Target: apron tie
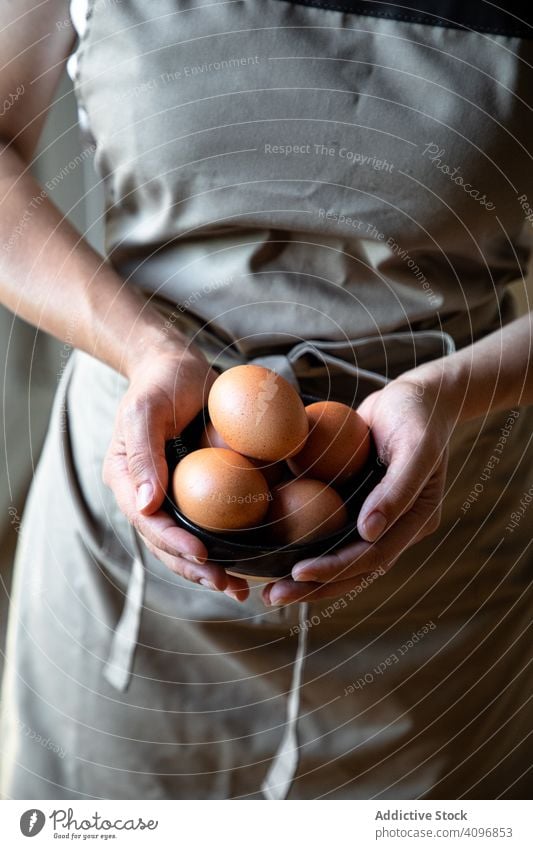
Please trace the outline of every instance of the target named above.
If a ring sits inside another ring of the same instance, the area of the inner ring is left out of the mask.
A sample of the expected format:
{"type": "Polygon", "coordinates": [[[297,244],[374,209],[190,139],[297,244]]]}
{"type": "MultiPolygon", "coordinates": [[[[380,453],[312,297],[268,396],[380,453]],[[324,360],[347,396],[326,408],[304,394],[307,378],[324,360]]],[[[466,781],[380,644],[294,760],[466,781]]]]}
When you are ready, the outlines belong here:
{"type": "Polygon", "coordinates": [[[293,668],[293,674],[287,702],[287,717],[284,732],[279,746],[261,787],[264,797],[270,800],[277,800],[286,799],[292,785],[297,770],[299,757],[299,747],[297,729],[300,706],[300,695],[307,644],[307,631],[306,622],[308,614],[308,603],[303,602],[299,604],[299,627],[297,647],[293,668]]]}
{"type": "Polygon", "coordinates": [[[109,655],[102,674],[110,684],[118,690],[122,692],[126,691],[131,681],[135,651],[137,647],[140,628],[141,615],[144,601],[145,579],[145,566],[141,547],[134,527],[131,525],[134,554],[122,613],[113,634],[109,655]]]}
{"type": "MultiPolygon", "coordinates": [[[[141,546],[136,532],[133,526],[129,525],[132,536],[133,554],[132,565],[128,581],[122,613],[113,633],[109,655],[102,674],[110,684],[122,693],[126,690],[131,680],[135,650],[137,645],[144,598],[145,582],[145,565],[141,546]]],[[[71,437],[70,418],[69,391],[73,374],[75,358],[75,353],[69,360],[62,376],[60,387],[55,403],[59,406],[61,426],[58,430],[59,448],[63,460],[62,469],[73,506],[73,512],[82,540],[96,563],[100,563],[112,573],[116,568],[116,563],[112,561],[97,537],[94,525],[84,497],[76,470],[71,437]]]]}
{"type": "Polygon", "coordinates": [[[452,354],[457,348],[454,338],[448,332],[437,329],[398,331],[363,337],[333,341],[312,338],[287,346],[286,352],[256,356],[239,351],[235,345],[226,343],[202,321],[191,313],[182,312],[176,315],[167,301],[150,292],[144,291],[144,297],[166,317],[172,316],[173,324],[201,348],[209,363],[220,371],[239,365],[252,363],[270,368],[298,389],[303,381],[307,383],[326,378],[333,385],[338,378],[356,379],[361,388],[350,400],[362,400],[368,392],[381,388],[400,374],[425,362],[452,354]]]}

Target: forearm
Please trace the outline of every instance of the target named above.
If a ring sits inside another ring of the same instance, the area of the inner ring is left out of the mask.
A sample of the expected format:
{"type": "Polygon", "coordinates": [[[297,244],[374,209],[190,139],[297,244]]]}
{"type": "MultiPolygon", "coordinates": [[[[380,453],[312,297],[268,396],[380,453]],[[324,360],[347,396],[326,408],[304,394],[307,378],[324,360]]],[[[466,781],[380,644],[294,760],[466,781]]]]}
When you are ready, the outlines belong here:
{"type": "MultiPolygon", "coordinates": [[[[58,338],[84,350],[127,376],[137,359],[150,348],[169,341],[163,334],[161,317],[132,286],[125,285],[120,277],[80,236],[43,193],[40,186],[25,170],[25,164],[12,149],[3,146],[0,151],[0,300],[14,313],[58,338]]],[[[179,343],[180,335],[173,330],[171,343],[179,343]]]]}
{"type": "Polygon", "coordinates": [[[502,410],[533,403],[533,336],[532,313],[529,313],[471,345],[451,355],[423,365],[402,375],[402,379],[414,380],[424,386],[429,386],[438,394],[441,404],[450,410],[454,419],[460,422],[486,415],[490,411],[502,410]]]}

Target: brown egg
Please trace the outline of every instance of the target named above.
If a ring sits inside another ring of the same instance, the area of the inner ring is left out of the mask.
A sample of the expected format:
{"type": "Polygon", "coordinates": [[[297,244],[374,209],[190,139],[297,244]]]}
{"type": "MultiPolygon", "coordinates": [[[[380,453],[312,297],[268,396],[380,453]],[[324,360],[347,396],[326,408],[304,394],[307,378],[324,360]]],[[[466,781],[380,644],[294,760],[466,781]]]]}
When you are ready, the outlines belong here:
{"type": "Polygon", "coordinates": [[[218,448],[229,448],[229,446],[222,438],[215,428],[212,422],[208,422],[201,435],[198,445],[199,448],[207,448],[211,447],[218,448]]]}
{"type": "MultiPolygon", "coordinates": [[[[282,478],[286,470],[285,464],[281,462],[268,464],[252,458],[248,458],[254,466],[261,471],[270,487],[278,483],[282,478]]],[[[208,422],[199,440],[199,448],[217,447],[222,448],[230,448],[227,444],[216,430],[212,422],[208,422]]]]}
{"type": "Polygon", "coordinates": [[[281,481],[285,474],[288,470],[286,465],[284,462],[280,462],[265,464],[261,461],[252,458],[248,458],[257,469],[262,473],[266,480],[269,487],[272,487],[281,481]]]}
{"type": "Polygon", "coordinates": [[[371,445],[369,427],[354,409],[342,403],[331,401],[323,401],[308,405],[306,409],[309,425],[309,434],[303,449],[294,457],[289,460],[289,466],[295,475],[304,475],[319,479],[328,483],[342,483],[358,472],[368,459],[371,445]]]}
{"type": "Polygon", "coordinates": [[[272,499],[266,519],[266,528],[275,540],[283,544],[308,542],[328,535],[346,525],[348,517],[346,508],[339,494],[321,481],[309,478],[300,478],[277,485],[272,492],[272,499]]]}
{"type": "Polygon", "coordinates": [[[173,492],[176,505],[184,515],[199,526],[212,531],[226,531],[250,528],[260,523],[265,515],[272,497],[264,477],[248,460],[232,450],[221,448],[204,448],[193,452],[183,458],[176,467],[173,478],[173,492]]]}
{"type": "Polygon", "coordinates": [[[308,423],[303,402],[292,386],[284,379],[271,370],[257,365],[244,365],[229,369],[218,377],[211,388],[208,403],[210,417],[216,430],[232,449],[252,458],[268,462],[276,462],[294,455],[302,448],[308,432],[308,423]]]}

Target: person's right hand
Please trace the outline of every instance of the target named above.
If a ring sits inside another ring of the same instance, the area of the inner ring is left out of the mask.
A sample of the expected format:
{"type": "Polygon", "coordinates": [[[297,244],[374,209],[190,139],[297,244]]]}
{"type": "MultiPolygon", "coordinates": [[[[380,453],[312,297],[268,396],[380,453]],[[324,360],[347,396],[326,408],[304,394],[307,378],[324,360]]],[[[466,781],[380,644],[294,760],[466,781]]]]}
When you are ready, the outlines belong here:
{"type": "Polygon", "coordinates": [[[168,471],[165,455],[165,442],[178,435],[206,404],[208,392],[216,376],[201,353],[192,346],[184,348],[182,344],[171,344],[156,352],[152,349],[137,361],[129,374],[129,386],[120,404],[115,423],[113,437],[104,462],[103,481],[113,492],[120,508],[139,533],[148,549],[172,571],[191,581],[222,592],[242,602],[248,597],[248,586],[245,580],[227,575],[223,567],[208,561],[206,548],[202,541],[178,526],[170,516],[161,509],[168,483],[168,471]]]}

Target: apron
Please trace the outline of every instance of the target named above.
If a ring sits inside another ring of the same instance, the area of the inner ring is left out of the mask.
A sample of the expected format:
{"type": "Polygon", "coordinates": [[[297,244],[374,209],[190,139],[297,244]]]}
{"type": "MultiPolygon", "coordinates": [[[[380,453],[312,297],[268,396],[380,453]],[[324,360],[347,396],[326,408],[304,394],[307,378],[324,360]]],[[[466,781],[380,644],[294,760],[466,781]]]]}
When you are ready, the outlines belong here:
{"type": "MultiPolygon", "coordinates": [[[[255,586],[245,605],[186,581],[170,572],[146,550],[101,482],[101,468],[126,380],[86,354],[76,352],[62,376],[46,442],[26,508],[17,557],[2,704],[2,793],[9,798],[391,798],[522,798],[529,786],[530,646],[532,557],[526,512],[531,484],[531,409],[505,411],[459,427],[453,435],[441,528],[402,556],[391,571],[338,600],[265,609],[255,586]]],[[[219,366],[258,361],[274,367],[302,390],[356,403],[404,370],[465,345],[514,317],[505,285],[521,271],[523,214],[515,189],[533,194],[521,144],[532,122],[513,93],[523,93],[529,81],[520,57],[530,44],[517,38],[382,19],[278,0],[207,4],[162,0],[148,7],[139,0],[117,4],[94,0],[77,50],[76,91],[96,149],[95,164],[106,191],[106,253],[128,284],[137,286],[219,366]],[[440,167],[444,162],[468,175],[468,192],[440,167]]]]}

